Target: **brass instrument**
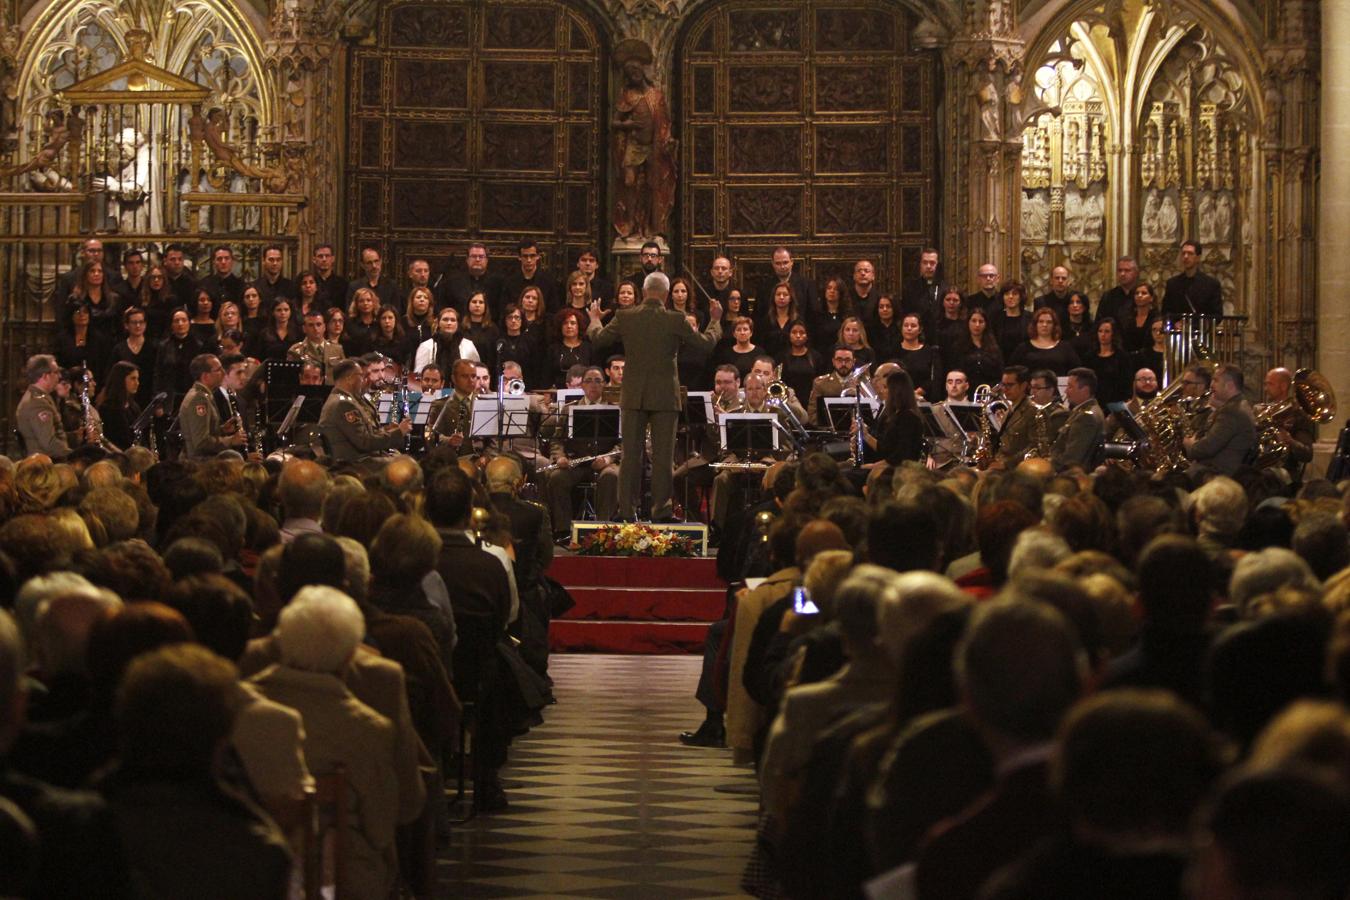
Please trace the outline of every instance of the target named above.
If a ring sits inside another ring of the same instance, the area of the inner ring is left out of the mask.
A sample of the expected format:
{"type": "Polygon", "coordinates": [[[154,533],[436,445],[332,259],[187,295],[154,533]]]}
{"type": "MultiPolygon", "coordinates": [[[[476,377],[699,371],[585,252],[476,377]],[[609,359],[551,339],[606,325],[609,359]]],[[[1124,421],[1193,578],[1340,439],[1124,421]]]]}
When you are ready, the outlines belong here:
{"type": "Polygon", "coordinates": [[[993,463],[996,447],[995,424],[993,419],[995,412],[999,413],[1000,422],[1004,421],[1011,410],[1012,404],[1004,398],[1002,383],[992,387],[987,384],[978,385],[971,399],[983,407],[980,419],[980,429],[975,448],[968,462],[979,469],[986,469],[993,463]]]}
{"type": "Polygon", "coordinates": [[[845,397],[851,396],[855,398],[854,419],[856,426],[853,430],[851,445],[852,459],[855,467],[861,467],[864,463],[866,447],[866,437],[862,414],[862,404],[865,399],[871,404],[877,397],[868,374],[869,364],[856,367],[844,380],[841,395],[845,397]]]}
{"type": "Polygon", "coordinates": [[[1293,420],[1300,412],[1318,424],[1325,424],[1335,419],[1337,406],[1334,391],[1325,376],[1309,368],[1300,368],[1295,374],[1289,397],[1277,403],[1259,403],[1254,410],[1258,432],[1257,468],[1264,468],[1282,465],[1288,457],[1289,448],[1284,436],[1294,424],[1293,420]]]}
{"type": "Polygon", "coordinates": [[[110,452],[120,452],[119,448],[103,436],[100,423],[96,421],[95,414],[90,397],[90,386],[91,374],[86,367],[83,374],[81,395],[82,423],[83,438],[86,442],[93,443],[110,452]]]}
{"type": "Polygon", "coordinates": [[[1032,402],[1034,413],[1032,446],[1024,454],[1024,459],[1040,458],[1050,459],[1052,451],[1052,443],[1049,433],[1049,410],[1056,405],[1057,401],[1052,400],[1044,404],[1038,405],[1032,402]]]}

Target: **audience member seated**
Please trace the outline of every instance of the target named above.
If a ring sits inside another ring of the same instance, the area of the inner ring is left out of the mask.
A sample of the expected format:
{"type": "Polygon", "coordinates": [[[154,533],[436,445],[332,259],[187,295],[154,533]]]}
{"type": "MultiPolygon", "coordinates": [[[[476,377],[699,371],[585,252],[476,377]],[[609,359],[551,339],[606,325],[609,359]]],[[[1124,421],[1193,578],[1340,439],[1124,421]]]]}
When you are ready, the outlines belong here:
{"type": "Polygon", "coordinates": [[[329,775],[341,766],[356,808],[347,841],[346,892],[359,897],[386,897],[394,888],[398,872],[394,827],[417,818],[427,797],[415,765],[399,759],[394,723],[358,699],[341,679],[365,633],[365,623],[354,600],[334,588],[311,586],[302,589],[280,613],[274,637],[281,660],[249,679],[266,697],[301,712],[305,728],[304,747],[307,767],[317,775],[329,775]]]}

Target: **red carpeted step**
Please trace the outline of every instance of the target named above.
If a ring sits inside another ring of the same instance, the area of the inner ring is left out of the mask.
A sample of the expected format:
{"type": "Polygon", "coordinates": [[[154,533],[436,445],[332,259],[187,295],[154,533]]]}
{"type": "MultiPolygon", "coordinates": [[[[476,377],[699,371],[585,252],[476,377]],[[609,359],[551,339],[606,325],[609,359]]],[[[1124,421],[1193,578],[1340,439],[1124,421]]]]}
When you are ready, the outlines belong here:
{"type": "Polygon", "coordinates": [[[693,654],[702,653],[708,625],[699,623],[677,623],[553,620],[550,629],[550,647],[553,652],[584,652],[630,654],[693,654]]]}
{"type": "Polygon", "coordinates": [[[579,556],[556,556],[547,573],[570,589],[575,586],[690,588],[720,589],[724,587],[716,572],[716,560],[712,558],[683,558],[677,559],[625,557],[579,556]]]}
{"type": "Polygon", "coordinates": [[[548,573],[566,586],[577,605],[550,626],[550,646],[554,652],[597,652],[643,654],[700,653],[709,623],[721,618],[725,607],[725,586],[717,577],[715,559],[668,559],[628,557],[562,556],[556,557],[548,573]]]}

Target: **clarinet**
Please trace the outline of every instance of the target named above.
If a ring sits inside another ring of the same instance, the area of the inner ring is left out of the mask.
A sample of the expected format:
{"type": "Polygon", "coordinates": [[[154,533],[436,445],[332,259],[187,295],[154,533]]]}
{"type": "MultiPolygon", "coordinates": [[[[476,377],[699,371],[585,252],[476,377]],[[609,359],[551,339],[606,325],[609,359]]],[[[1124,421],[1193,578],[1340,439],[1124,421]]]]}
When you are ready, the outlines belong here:
{"type": "Polygon", "coordinates": [[[235,433],[242,433],[245,437],[245,448],[246,452],[252,452],[252,448],[250,445],[248,432],[244,427],[241,415],[238,410],[237,399],[234,391],[226,389],[226,393],[227,405],[231,415],[230,421],[234,426],[235,433]]]}
{"type": "MultiPolygon", "coordinates": [[[[410,412],[409,395],[410,391],[409,382],[409,373],[406,367],[400,383],[399,412],[399,422],[410,418],[410,412]]],[[[410,430],[405,437],[405,453],[410,453],[412,448],[412,434],[410,430]]]]}

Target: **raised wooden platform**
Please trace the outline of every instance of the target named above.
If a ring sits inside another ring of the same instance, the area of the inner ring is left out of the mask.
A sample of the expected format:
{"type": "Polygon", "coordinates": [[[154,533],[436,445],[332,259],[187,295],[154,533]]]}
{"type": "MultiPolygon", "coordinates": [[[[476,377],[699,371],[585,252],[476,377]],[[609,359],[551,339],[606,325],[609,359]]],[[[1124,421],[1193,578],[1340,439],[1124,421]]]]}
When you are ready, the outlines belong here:
{"type": "Polygon", "coordinates": [[[725,605],[725,586],[717,576],[714,558],[667,559],[632,557],[557,556],[548,573],[569,589],[577,605],[562,618],[554,620],[549,633],[552,652],[596,652],[630,654],[668,654],[701,653],[708,625],[722,617],[725,605]]]}

